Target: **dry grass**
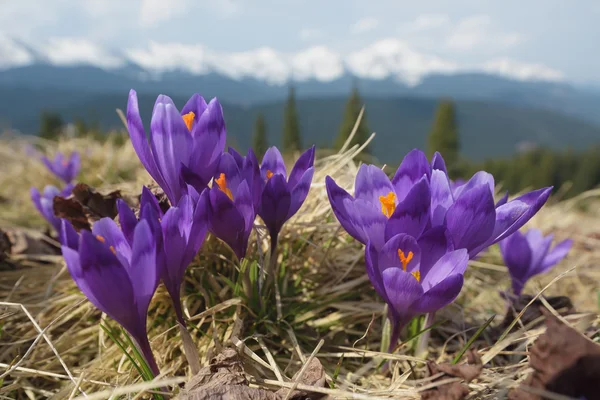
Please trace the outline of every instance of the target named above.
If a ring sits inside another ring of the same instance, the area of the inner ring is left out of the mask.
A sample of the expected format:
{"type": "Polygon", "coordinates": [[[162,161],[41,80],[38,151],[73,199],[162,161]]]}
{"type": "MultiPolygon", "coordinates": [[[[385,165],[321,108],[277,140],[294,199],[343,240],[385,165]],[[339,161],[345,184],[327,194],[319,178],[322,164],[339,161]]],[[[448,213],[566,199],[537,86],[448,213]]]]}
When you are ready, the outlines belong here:
{"type": "MultiPolygon", "coordinates": [[[[384,307],[365,275],[362,246],[348,237],[331,214],[324,186],[324,177],[329,174],[343,187],[352,190],[357,165],[353,161],[356,148],[318,160],[312,190],[300,213],[285,226],[281,242],[280,263],[286,268],[282,283],[282,321],[272,312],[255,317],[222,278],[231,276],[230,252],[211,236],[187,273],[184,300],[185,312],[192,323],[203,365],[224,344],[234,343],[244,354],[245,368],[252,383],[265,388],[293,387],[290,377],[313,355],[319,358],[334,384],[332,389],[308,388],[340,398],[368,399],[419,398],[419,392],[436,384],[425,376],[424,359],[413,357],[408,344],[393,355],[379,353],[384,307]],[[384,375],[378,367],[384,359],[392,360],[390,373],[384,375]]],[[[78,291],[59,256],[23,256],[17,259],[18,268],[0,271],[0,372],[3,376],[0,398],[36,399],[49,398],[109,398],[112,391],[116,398],[148,389],[125,358],[99,327],[99,321],[105,318],[78,291]]],[[[593,206],[600,192],[590,192],[569,201],[548,204],[529,224],[555,233],[557,239],[569,237],[576,241],[569,257],[549,273],[530,282],[526,290],[531,293],[569,296],[580,313],[566,319],[580,329],[598,329],[598,283],[600,279],[600,215],[593,206]],[[592,203],[587,212],[580,211],[580,202],[592,203]]],[[[510,285],[496,247],[470,266],[463,291],[456,302],[438,314],[438,320],[449,320],[433,332],[427,357],[441,361],[451,360],[477,328],[495,313],[502,314],[505,308],[498,292],[510,285]]],[[[29,201],[29,188],[55,182],[42,165],[24,154],[24,139],[4,138],[0,143],[0,227],[17,226],[43,230],[46,225],[29,201]]],[[[83,171],[78,180],[103,190],[117,187],[133,194],[150,181],[129,143],[124,146],[81,139],[41,144],[47,152],[81,150],[83,171]]],[[[477,343],[480,355],[487,364],[482,375],[470,384],[474,398],[500,397],[527,375],[526,350],[544,328],[523,328],[499,342],[486,342],[485,335],[477,343]]],[[[168,296],[160,287],[150,307],[149,334],[165,386],[179,387],[189,374],[168,296]]],[[[261,264],[268,246],[264,229],[257,225],[249,254],[261,264]]]]}

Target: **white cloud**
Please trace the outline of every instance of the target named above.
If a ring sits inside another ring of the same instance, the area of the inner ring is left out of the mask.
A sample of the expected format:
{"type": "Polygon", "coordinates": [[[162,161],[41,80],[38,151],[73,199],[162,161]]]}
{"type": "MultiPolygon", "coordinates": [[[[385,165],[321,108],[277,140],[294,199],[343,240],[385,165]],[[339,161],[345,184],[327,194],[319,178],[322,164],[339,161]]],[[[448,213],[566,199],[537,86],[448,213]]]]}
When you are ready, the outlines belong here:
{"type": "Polygon", "coordinates": [[[351,53],[347,58],[347,64],[350,70],[357,76],[375,79],[383,79],[391,76],[404,81],[410,84],[416,84],[425,74],[433,72],[452,72],[457,70],[458,66],[456,63],[442,59],[436,56],[423,54],[414,50],[406,43],[397,39],[390,38],[379,41],[361,50],[351,53]]]}
{"type": "Polygon", "coordinates": [[[560,81],[564,80],[564,73],[541,64],[522,63],[517,61],[506,58],[501,58],[499,59],[495,59],[485,63],[481,67],[481,69],[486,72],[496,74],[521,80],[541,80],[560,81]]]}
{"type": "Polygon", "coordinates": [[[302,40],[307,41],[313,40],[322,37],[322,33],[321,31],[317,29],[305,28],[300,31],[299,35],[302,40]]]}
{"type": "Polygon", "coordinates": [[[58,65],[66,65],[89,64],[109,69],[122,66],[125,62],[123,58],[116,55],[96,44],[85,39],[77,38],[52,38],[46,43],[37,49],[41,53],[52,63],[58,65]]]}
{"type": "Polygon", "coordinates": [[[362,19],[361,19],[354,24],[351,29],[352,33],[357,34],[363,34],[371,31],[377,28],[380,22],[376,19],[371,17],[367,17],[362,19]]]}
{"type": "Polygon", "coordinates": [[[461,20],[451,29],[446,39],[446,46],[452,50],[457,51],[469,51],[479,47],[485,46],[489,48],[505,48],[512,47],[518,44],[522,41],[521,35],[517,33],[510,33],[498,32],[493,30],[491,17],[488,15],[476,15],[461,20]]]}
{"type": "Polygon", "coordinates": [[[187,0],[142,0],[140,5],[139,20],[140,24],[144,27],[150,27],[155,25],[160,22],[168,20],[177,15],[183,13],[186,9],[188,4],[187,0]]]}
{"type": "Polygon", "coordinates": [[[308,80],[312,78],[321,81],[329,81],[340,77],[344,72],[344,64],[340,55],[330,50],[324,46],[315,46],[294,55],[291,60],[292,74],[295,80],[308,80]]]}
{"type": "Polygon", "coordinates": [[[273,83],[283,83],[289,79],[290,73],[290,69],[284,58],[273,49],[267,47],[263,47],[254,50],[227,54],[216,54],[213,60],[216,71],[235,79],[240,79],[246,77],[251,77],[273,83]]]}
{"type": "Polygon", "coordinates": [[[421,31],[430,30],[442,27],[447,25],[450,23],[450,19],[447,15],[441,14],[424,14],[419,16],[409,25],[409,29],[416,31],[421,31]]]}
{"type": "Polygon", "coordinates": [[[0,69],[23,66],[32,63],[34,60],[34,56],[26,48],[7,36],[0,34],[0,69]]]}
{"type": "Polygon", "coordinates": [[[204,74],[210,72],[211,54],[205,47],[199,44],[195,45],[186,45],[178,43],[164,43],[150,42],[148,48],[144,49],[131,49],[127,51],[128,57],[134,62],[144,68],[153,72],[170,71],[177,69],[183,69],[191,73],[200,74],[204,74]]]}

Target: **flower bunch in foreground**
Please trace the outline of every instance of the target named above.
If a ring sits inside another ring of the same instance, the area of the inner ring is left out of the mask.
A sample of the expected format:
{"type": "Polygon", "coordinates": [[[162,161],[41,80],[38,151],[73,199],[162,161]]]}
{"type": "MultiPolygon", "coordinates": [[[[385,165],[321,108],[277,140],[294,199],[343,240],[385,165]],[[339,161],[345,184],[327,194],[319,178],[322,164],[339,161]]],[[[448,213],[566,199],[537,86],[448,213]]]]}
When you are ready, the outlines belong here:
{"type": "Polygon", "coordinates": [[[483,171],[478,172],[465,183],[456,184],[449,179],[443,157],[437,152],[430,162],[422,151],[415,149],[407,154],[391,180],[381,169],[373,165],[361,165],[355,180],[354,197],[337,185],[331,177],[326,177],[326,188],[333,212],[346,231],[357,240],[365,244],[367,269],[371,282],[390,308],[390,319],[396,333],[413,316],[423,313],[432,313],[453,301],[462,289],[464,271],[469,259],[477,256],[483,250],[509,236],[525,224],[547,201],[552,188],[536,190],[508,201],[508,194],[494,204],[494,177],[483,171]]]}
{"type": "Polygon", "coordinates": [[[511,277],[513,294],[518,297],[521,293],[527,281],[534,276],[546,272],[555,265],[559,263],[568,253],[571,248],[573,242],[569,239],[560,242],[551,247],[553,239],[553,235],[544,236],[540,230],[533,228],[523,234],[518,231],[514,233],[499,243],[500,250],[511,277]]]}

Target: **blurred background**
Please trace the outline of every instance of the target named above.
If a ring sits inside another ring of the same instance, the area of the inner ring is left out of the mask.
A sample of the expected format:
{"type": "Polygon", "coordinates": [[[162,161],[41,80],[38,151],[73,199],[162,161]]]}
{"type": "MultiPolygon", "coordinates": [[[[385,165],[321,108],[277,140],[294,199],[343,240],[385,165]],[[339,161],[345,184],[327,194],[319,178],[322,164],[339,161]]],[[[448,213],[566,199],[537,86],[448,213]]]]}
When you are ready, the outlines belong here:
{"type": "Polygon", "coordinates": [[[10,135],[38,135],[44,138],[90,135],[101,141],[110,137],[128,139],[115,108],[126,109],[128,90],[137,90],[144,122],[148,128],[153,104],[158,94],[168,94],[180,108],[195,91],[207,98],[218,97],[224,108],[229,143],[243,151],[253,144],[259,152],[275,144],[290,152],[316,144],[323,155],[340,147],[347,138],[363,104],[367,109],[353,143],[362,143],[374,132],[378,133],[364,153],[362,160],[397,166],[406,152],[413,148],[442,151],[455,177],[466,177],[482,167],[495,175],[498,182],[513,192],[530,187],[553,185],[565,198],[600,185],[600,83],[600,55],[598,51],[600,4],[591,0],[569,3],[561,0],[495,1],[468,0],[442,1],[266,0],[127,0],[54,0],[0,1],[0,131],[10,135]]]}

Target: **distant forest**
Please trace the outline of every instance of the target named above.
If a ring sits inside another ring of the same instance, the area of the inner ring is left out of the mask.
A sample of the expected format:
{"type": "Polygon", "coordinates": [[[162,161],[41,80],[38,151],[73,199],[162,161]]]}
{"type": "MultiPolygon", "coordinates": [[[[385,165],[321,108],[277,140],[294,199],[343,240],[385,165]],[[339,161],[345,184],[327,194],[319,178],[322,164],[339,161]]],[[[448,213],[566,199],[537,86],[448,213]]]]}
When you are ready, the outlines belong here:
{"type": "MultiPolygon", "coordinates": [[[[484,170],[494,175],[497,184],[501,184],[504,190],[514,193],[527,189],[554,186],[554,192],[560,191],[561,197],[567,198],[600,186],[600,145],[590,146],[585,150],[572,150],[566,142],[563,151],[533,145],[509,157],[496,157],[488,158],[484,161],[472,161],[461,152],[464,145],[460,132],[455,103],[452,99],[441,99],[438,104],[427,140],[426,150],[430,155],[437,150],[444,156],[452,179],[467,179],[478,170],[484,170]]],[[[62,135],[89,136],[99,141],[116,140],[123,143],[129,139],[126,133],[113,133],[109,135],[101,129],[98,122],[87,122],[79,118],[69,125],[65,124],[61,115],[55,112],[43,111],[40,118],[40,135],[47,139],[55,139],[62,135]]],[[[294,91],[291,87],[283,110],[281,136],[276,140],[284,154],[301,150],[313,143],[304,143],[298,113],[294,91]]],[[[359,92],[355,86],[346,102],[338,131],[332,134],[333,141],[328,145],[325,141],[316,144],[322,150],[334,150],[340,148],[349,136],[363,105],[359,92]]],[[[251,144],[257,154],[262,154],[274,140],[268,138],[274,133],[269,131],[264,114],[259,112],[256,117],[251,137],[251,144]]],[[[351,145],[363,144],[373,132],[369,129],[367,112],[365,112],[351,145]]],[[[365,162],[379,162],[372,154],[372,144],[363,151],[360,160],[365,162]]],[[[397,163],[388,163],[388,171],[393,172],[405,154],[398,154],[397,163]]],[[[235,136],[228,139],[230,145],[238,146],[235,136]]],[[[569,134],[565,132],[564,137],[568,138],[569,134]]]]}

